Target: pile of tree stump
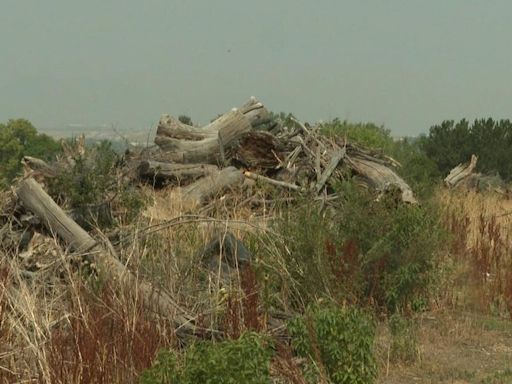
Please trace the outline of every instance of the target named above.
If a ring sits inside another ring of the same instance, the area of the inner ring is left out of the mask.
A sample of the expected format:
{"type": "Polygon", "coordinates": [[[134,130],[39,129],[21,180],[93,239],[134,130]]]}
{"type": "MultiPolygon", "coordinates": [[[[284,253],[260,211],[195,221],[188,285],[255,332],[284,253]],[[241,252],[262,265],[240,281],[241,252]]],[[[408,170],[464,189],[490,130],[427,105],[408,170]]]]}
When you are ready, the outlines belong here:
{"type": "Polygon", "coordinates": [[[132,155],[131,161],[132,167],[136,167],[138,178],[158,185],[167,184],[179,186],[184,197],[200,204],[223,191],[243,184],[245,179],[253,179],[293,191],[312,192],[318,195],[331,191],[332,182],[341,171],[349,171],[380,194],[398,188],[403,202],[415,204],[416,200],[410,187],[392,168],[397,165],[393,159],[358,147],[341,138],[332,139],[320,134],[320,126],[311,127],[296,120],[288,126],[271,121],[269,111],[258,101],[253,97],[239,109],[232,109],[204,127],[189,126],[169,115],[163,115],[158,124],[154,146],[132,155]]]}

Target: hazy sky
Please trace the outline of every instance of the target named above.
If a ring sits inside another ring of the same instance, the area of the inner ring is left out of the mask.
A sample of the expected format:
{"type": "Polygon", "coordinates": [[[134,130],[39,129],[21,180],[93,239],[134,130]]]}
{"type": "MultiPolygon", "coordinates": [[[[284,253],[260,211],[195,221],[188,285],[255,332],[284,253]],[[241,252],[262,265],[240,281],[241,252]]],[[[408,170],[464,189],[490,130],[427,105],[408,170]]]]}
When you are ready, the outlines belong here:
{"type": "Polygon", "coordinates": [[[253,94],[271,110],[293,112],[301,119],[311,122],[336,117],[353,121],[370,121],[385,125],[397,135],[412,135],[427,131],[430,126],[444,119],[486,117],[509,118],[512,110],[512,0],[361,0],[343,1],[261,0],[257,1],[227,0],[198,1],[158,0],[0,0],[0,121],[18,117],[28,118],[39,128],[64,127],[70,124],[114,125],[121,129],[143,129],[155,124],[161,113],[188,114],[196,121],[206,122],[220,113],[242,104],[253,94]]]}

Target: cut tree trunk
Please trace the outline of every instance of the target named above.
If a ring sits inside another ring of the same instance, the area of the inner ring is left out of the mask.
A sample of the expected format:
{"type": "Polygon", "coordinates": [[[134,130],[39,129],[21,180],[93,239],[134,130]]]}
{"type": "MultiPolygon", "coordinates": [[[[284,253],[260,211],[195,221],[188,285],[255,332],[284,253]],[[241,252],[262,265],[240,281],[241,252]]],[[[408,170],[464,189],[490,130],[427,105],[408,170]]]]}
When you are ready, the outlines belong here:
{"type": "Polygon", "coordinates": [[[191,317],[186,314],[170,296],[157,290],[150,284],[137,278],[125,265],[103,248],[82,228],[68,216],[64,212],[32,177],[21,181],[16,190],[16,195],[26,208],[40,218],[49,231],[58,235],[71,250],[79,254],[88,255],[93,257],[101,272],[105,274],[112,281],[118,283],[123,287],[129,290],[137,289],[147,304],[155,303],[158,311],[164,317],[173,317],[178,335],[183,336],[195,332],[191,317]]]}
{"type": "Polygon", "coordinates": [[[220,164],[224,162],[223,155],[224,151],[235,141],[252,129],[250,121],[238,110],[233,110],[223,115],[206,127],[204,128],[205,132],[202,136],[196,131],[201,129],[192,127],[188,128],[190,137],[194,136],[194,140],[188,139],[183,139],[185,129],[184,124],[179,125],[174,123],[167,126],[165,130],[159,125],[155,142],[162,150],[168,152],[173,161],[180,163],[197,163],[220,164]]]}
{"type": "Polygon", "coordinates": [[[178,164],[144,160],[139,163],[138,172],[140,178],[158,182],[166,181],[167,182],[175,182],[181,184],[193,181],[219,170],[217,166],[209,164],[178,164]]]}

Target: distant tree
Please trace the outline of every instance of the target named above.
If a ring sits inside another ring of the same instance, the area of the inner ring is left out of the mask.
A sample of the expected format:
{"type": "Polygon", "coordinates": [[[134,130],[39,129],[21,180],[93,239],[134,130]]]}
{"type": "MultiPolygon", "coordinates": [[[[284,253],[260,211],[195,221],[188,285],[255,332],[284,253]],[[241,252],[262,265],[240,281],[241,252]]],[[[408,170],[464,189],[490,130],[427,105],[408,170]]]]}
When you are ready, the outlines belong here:
{"type": "Polygon", "coordinates": [[[52,160],[60,150],[60,144],[49,136],[44,134],[39,134],[35,128],[28,120],[22,119],[11,119],[5,124],[0,124],[0,187],[7,187],[20,172],[22,167],[20,162],[23,156],[27,155],[40,158],[44,160],[52,160]]]}
{"type": "Polygon", "coordinates": [[[469,161],[472,154],[478,155],[477,170],[489,174],[499,174],[504,180],[512,180],[512,124],[509,119],[495,121],[490,118],[487,119],[477,119],[471,124],[464,119],[456,123],[452,120],[443,122],[430,128],[429,134],[421,142],[421,148],[428,157],[434,161],[442,174],[447,174],[452,168],[461,163],[469,161]]]}

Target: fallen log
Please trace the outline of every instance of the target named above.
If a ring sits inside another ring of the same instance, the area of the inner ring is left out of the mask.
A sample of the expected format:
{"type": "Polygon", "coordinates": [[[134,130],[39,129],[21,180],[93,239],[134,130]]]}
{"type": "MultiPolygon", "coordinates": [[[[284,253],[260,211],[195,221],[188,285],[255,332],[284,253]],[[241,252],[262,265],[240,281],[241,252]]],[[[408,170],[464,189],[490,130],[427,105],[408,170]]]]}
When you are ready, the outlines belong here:
{"type": "Polygon", "coordinates": [[[243,183],[244,177],[241,171],[234,167],[228,167],[219,171],[215,171],[207,176],[200,179],[186,187],[182,188],[181,192],[183,199],[199,206],[201,204],[210,198],[220,193],[226,189],[243,183]]]}
{"type": "Polygon", "coordinates": [[[141,179],[146,179],[156,183],[167,182],[176,182],[180,184],[192,181],[210,174],[218,170],[217,166],[209,164],[182,164],[170,163],[146,160],[140,162],[138,169],[138,174],[141,179]]]}
{"type": "Polygon", "coordinates": [[[154,303],[159,314],[166,317],[172,316],[176,327],[177,336],[183,337],[195,331],[192,318],[167,294],[156,289],[149,283],[139,279],[122,263],[109,252],[101,247],[87,232],[68,216],[64,212],[32,177],[19,182],[15,191],[16,195],[26,209],[35,214],[49,231],[56,234],[74,253],[93,257],[101,273],[105,274],[110,280],[129,290],[138,289],[139,294],[143,297],[148,305],[154,303]]]}
{"type": "Polygon", "coordinates": [[[366,156],[358,157],[356,153],[349,156],[345,156],[345,163],[355,172],[362,177],[365,182],[371,187],[380,192],[386,192],[391,187],[395,186],[399,188],[401,192],[401,198],[403,202],[414,204],[418,204],[411,189],[407,183],[390,168],[378,161],[372,160],[366,156]]]}

